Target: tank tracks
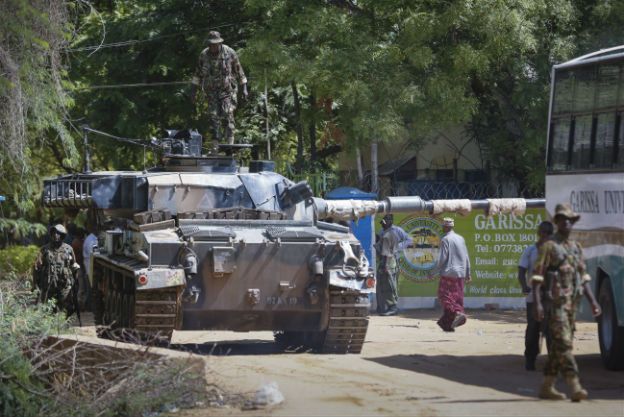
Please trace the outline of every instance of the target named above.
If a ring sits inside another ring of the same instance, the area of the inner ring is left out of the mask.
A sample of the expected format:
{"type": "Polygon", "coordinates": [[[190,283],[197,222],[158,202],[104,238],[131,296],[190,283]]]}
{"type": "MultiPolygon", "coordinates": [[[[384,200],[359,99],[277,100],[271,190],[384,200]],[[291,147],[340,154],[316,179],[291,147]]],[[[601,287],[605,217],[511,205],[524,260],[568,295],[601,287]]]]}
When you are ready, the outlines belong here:
{"type": "Polygon", "coordinates": [[[96,325],[100,326],[98,330],[98,336],[119,340],[149,344],[165,344],[170,342],[174,330],[180,328],[182,316],[181,311],[181,301],[182,291],[181,287],[172,287],[153,290],[135,291],[134,276],[130,272],[115,268],[108,268],[100,263],[101,275],[99,288],[96,292],[94,301],[96,325]]]}
{"type": "Polygon", "coordinates": [[[351,353],[361,353],[362,348],[364,343],[369,321],[369,303],[367,295],[356,292],[347,292],[340,290],[330,290],[330,299],[329,324],[321,350],[322,353],[338,353],[342,354],[351,353]]]}
{"type": "Polygon", "coordinates": [[[358,292],[332,289],[329,293],[328,329],[324,331],[287,331],[275,333],[275,341],[287,352],[304,352],[312,350],[317,352],[342,354],[353,353],[357,354],[361,352],[364,343],[369,321],[368,317],[369,303],[367,295],[358,292]]]}

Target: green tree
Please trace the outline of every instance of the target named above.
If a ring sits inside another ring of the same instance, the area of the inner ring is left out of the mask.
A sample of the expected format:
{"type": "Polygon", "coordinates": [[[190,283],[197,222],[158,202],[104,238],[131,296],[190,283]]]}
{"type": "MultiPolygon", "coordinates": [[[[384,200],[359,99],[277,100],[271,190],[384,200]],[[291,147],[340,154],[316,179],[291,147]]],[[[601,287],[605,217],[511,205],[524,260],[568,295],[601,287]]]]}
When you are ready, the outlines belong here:
{"type": "Polygon", "coordinates": [[[69,95],[64,63],[62,56],[71,28],[68,24],[69,18],[66,2],[59,0],[6,0],[0,3],[0,13],[2,17],[0,24],[0,132],[0,193],[5,194],[10,198],[3,205],[3,214],[13,218],[3,222],[3,231],[18,229],[24,230],[24,223],[15,223],[14,219],[22,217],[37,218],[35,202],[40,193],[40,177],[49,173],[50,163],[36,163],[51,145],[56,146],[59,155],[65,166],[72,166],[77,158],[66,116],[72,101],[69,95]]]}
{"type": "MultiPolygon", "coordinates": [[[[523,188],[540,189],[542,182],[550,67],[554,64],[612,41],[622,34],[620,3],[591,0],[391,0],[331,0],[313,1],[257,0],[211,1],[133,0],[124,2],[94,2],[97,11],[83,15],[80,36],[73,45],[72,78],[80,88],[73,117],[96,128],[123,136],[148,138],[164,127],[198,127],[203,134],[208,131],[202,109],[194,109],[187,97],[188,85],[175,83],[189,81],[208,30],[221,30],[227,44],[238,50],[249,78],[252,95],[248,103],[238,107],[237,118],[241,136],[267,149],[267,126],[281,166],[291,164],[298,150],[300,160],[309,161],[316,153],[316,137],[329,138],[328,145],[339,136],[346,152],[375,141],[409,140],[416,148],[434,132],[463,124],[482,148],[488,164],[523,188]],[[117,88],[99,88],[116,84],[117,88]]],[[[142,168],[141,152],[135,149],[119,152],[120,145],[97,139],[95,157],[96,167],[142,168]]]]}

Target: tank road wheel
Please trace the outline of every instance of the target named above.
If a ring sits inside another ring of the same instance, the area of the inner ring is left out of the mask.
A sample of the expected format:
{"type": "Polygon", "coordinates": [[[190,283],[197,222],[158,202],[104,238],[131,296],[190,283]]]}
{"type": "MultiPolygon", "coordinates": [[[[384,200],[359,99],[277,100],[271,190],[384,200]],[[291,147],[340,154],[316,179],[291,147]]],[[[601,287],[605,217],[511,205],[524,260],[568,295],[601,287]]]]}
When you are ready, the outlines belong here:
{"type": "Polygon", "coordinates": [[[610,278],[606,277],[603,281],[599,291],[599,303],[602,309],[602,313],[598,320],[599,338],[601,355],[604,366],[610,370],[620,370],[624,369],[624,326],[618,326],[616,311],[616,305],[614,297],[610,278]]]}

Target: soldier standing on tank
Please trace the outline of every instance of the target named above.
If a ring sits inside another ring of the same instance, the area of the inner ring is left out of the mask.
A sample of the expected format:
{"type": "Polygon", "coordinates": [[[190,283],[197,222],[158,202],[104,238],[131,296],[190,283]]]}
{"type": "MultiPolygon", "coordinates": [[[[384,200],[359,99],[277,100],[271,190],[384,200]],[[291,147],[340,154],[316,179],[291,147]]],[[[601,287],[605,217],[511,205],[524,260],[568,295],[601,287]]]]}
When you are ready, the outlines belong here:
{"type": "Polygon", "coordinates": [[[34,288],[39,290],[38,302],[45,303],[50,299],[56,300],[57,309],[63,309],[69,316],[75,312],[76,304],[75,294],[77,283],[75,277],[76,272],[80,269],[73,250],[71,246],[63,242],[68,232],[62,224],[56,224],[50,228],[50,242],[42,247],[36,260],[34,270],[34,288]]]}
{"type": "Polygon", "coordinates": [[[539,393],[539,398],[558,400],[566,399],[565,395],[555,389],[555,382],[560,373],[564,376],[571,390],[571,401],[580,401],[588,397],[587,391],[580,385],[578,368],[573,353],[573,335],[575,328],[576,309],[583,293],[591,304],[592,312],[595,317],[601,315],[601,309],[594,296],[589,285],[591,276],[587,273],[581,246],[578,242],[568,239],[573,225],[581,217],[567,204],[558,204],[555,209],[554,222],[558,228],[552,240],[546,242],[540,247],[532,281],[537,317],[540,322],[547,316],[550,341],[548,357],[544,370],[544,380],[539,393]],[[541,295],[542,286],[545,290],[545,298],[549,300],[549,311],[545,313],[541,295]]]}
{"type": "Polygon", "coordinates": [[[226,142],[233,145],[235,127],[234,112],[237,105],[238,84],[242,87],[242,93],[244,98],[248,96],[247,87],[247,81],[238,57],[235,51],[223,43],[220,33],[216,31],[210,31],[208,38],[209,46],[201,52],[196,72],[192,80],[191,99],[195,102],[198,87],[205,94],[208,104],[213,143],[218,143],[222,138],[221,129],[224,129],[224,135],[226,142]]]}
{"type": "Polygon", "coordinates": [[[382,229],[378,240],[374,246],[380,258],[377,277],[376,297],[378,313],[384,316],[392,316],[398,314],[398,305],[397,266],[396,256],[413,242],[410,236],[400,227],[393,225],[393,214],[386,214],[381,221],[382,229]]]}

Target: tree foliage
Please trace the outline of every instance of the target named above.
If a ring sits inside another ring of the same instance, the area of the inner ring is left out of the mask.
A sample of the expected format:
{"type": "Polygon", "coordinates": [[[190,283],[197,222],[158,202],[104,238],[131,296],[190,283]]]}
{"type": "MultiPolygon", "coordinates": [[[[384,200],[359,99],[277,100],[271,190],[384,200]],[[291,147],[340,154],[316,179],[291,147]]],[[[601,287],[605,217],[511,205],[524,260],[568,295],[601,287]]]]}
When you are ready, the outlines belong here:
{"type": "MultiPolygon", "coordinates": [[[[621,42],[624,15],[621,3],[598,0],[355,0],[288,1],[284,0],[142,0],[116,1],[7,0],[0,5],[4,18],[0,25],[1,106],[0,125],[4,133],[0,139],[0,189],[12,198],[8,214],[19,216],[41,217],[34,204],[41,175],[79,170],[80,123],[124,137],[147,138],[158,135],[162,128],[196,127],[204,134],[208,133],[205,109],[191,105],[188,84],[209,30],[220,30],[227,43],[239,52],[250,82],[251,98],[240,105],[237,113],[238,137],[267,149],[267,137],[279,167],[284,168],[296,161],[297,138],[307,141],[306,162],[317,152],[311,138],[317,138],[322,151],[338,141],[346,152],[370,141],[406,140],[417,146],[437,132],[462,124],[480,145],[487,163],[523,185],[541,186],[550,70],[553,64],[577,55],[621,42]],[[293,84],[301,98],[297,109],[293,93],[293,84]],[[62,51],[67,51],[70,64],[67,68],[62,51]]],[[[142,149],[92,136],[93,164],[97,169],[144,168],[142,149]]],[[[147,165],[155,161],[148,152],[147,165]]]]}
{"type": "Polygon", "coordinates": [[[65,2],[60,0],[7,0],[0,3],[0,13],[3,17],[0,23],[0,132],[0,170],[3,174],[0,178],[0,190],[11,197],[12,208],[19,216],[34,210],[33,196],[39,190],[37,186],[42,167],[33,165],[34,155],[41,152],[43,144],[54,142],[59,146],[59,152],[65,164],[70,167],[76,159],[75,147],[69,132],[66,116],[71,102],[62,54],[68,42],[68,13],[65,2]]]}

